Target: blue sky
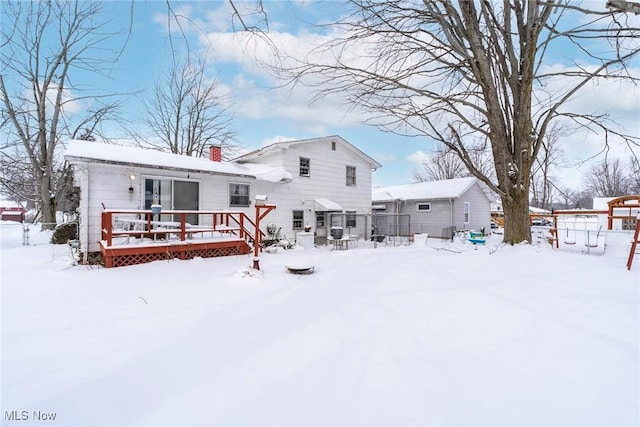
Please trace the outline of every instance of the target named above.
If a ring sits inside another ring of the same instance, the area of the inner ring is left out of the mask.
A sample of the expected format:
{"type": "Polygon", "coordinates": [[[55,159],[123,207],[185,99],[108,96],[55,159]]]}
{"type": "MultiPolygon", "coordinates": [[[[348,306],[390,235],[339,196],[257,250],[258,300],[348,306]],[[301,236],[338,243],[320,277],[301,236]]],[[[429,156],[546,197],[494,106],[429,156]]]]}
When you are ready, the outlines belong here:
{"type": "MultiPolygon", "coordinates": [[[[361,124],[355,115],[346,111],[347,107],[334,100],[309,105],[310,93],[298,93],[292,98],[269,87],[276,84],[253,64],[249,54],[242,61],[228,51],[238,47],[219,46],[203,43],[204,31],[216,30],[230,39],[235,37],[228,3],[221,1],[202,2],[173,2],[176,10],[202,18],[209,14],[209,22],[199,22],[198,28],[184,23],[189,42],[189,48],[209,57],[210,71],[216,74],[223,84],[230,102],[228,106],[235,116],[233,127],[237,133],[238,142],[247,150],[253,150],[273,141],[283,139],[301,139],[333,135],[341,136],[381,163],[383,167],[374,173],[374,185],[388,185],[411,182],[416,164],[406,160],[409,156],[428,148],[428,141],[402,137],[379,131],[372,127],[361,124]]],[[[127,126],[138,127],[144,111],[142,97],[149,96],[161,72],[172,61],[167,23],[167,7],[165,2],[140,0],[133,3],[133,27],[122,56],[104,83],[97,83],[95,74],[86,76],[94,84],[113,88],[122,93],[130,93],[124,99],[122,116],[131,121],[127,126]]],[[[273,31],[305,31],[304,18],[289,1],[266,2],[269,11],[270,27],[273,31]]],[[[120,10],[119,18],[114,27],[127,28],[131,3],[122,1],[107,4],[105,14],[120,10]]],[[[174,33],[174,44],[182,47],[178,50],[184,53],[187,49],[180,35],[174,33]]],[[[323,19],[330,15],[311,10],[309,17],[323,19]]],[[[112,41],[114,47],[123,43],[124,31],[123,36],[112,41]]],[[[113,127],[113,137],[122,136],[122,132],[113,127]]]]}
{"type": "MultiPolygon", "coordinates": [[[[252,41],[242,40],[240,34],[234,30],[228,1],[173,2],[174,10],[188,18],[181,21],[190,49],[208,57],[211,73],[218,76],[229,99],[229,108],[236,118],[232,127],[237,131],[239,143],[247,150],[253,150],[277,139],[301,139],[338,134],[381,163],[383,167],[374,173],[374,185],[391,185],[412,182],[414,172],[433,146],[426,138],[408,138],[382,132],[361,123],[363,116],[355,112],[334,96],[309,104],[313,95],[309,89],[300,88],[289,94],[284,91],[271,89],[277,82],[255,63],[254,57],[267,58],[270,51],[252,41]]],[[[105,3],[105,13],[118,12],[118,18],[113,24],[125,29],[129,23],[129,11],[133,4],[133,27],[123,54],[108,80],[101,82],[92,75],[93,84],[114,88],[123,93],[137,93],[126,97],[123,116],[131,119],[130,126],[135,126],[144,113],[141,99],[150,94],[164,67],[170,64],[169,36],[167,26],[167,4],[163,1],[136,0],[105,3]]],[[[314,6],[311,1],[266,1],[270,36],[275,42],[292,49],[301,49],[322,38],[322,33],[307,23],[329,21],[339,13],[340,2],[324,2],[321,7],[314,6]]],[[[635,134],[640,134],[639,120],[635,120],[640,114],[640,93],[637,88],[619,86],[605,94],[595,86],[592,91],[586,91],[578,100],[583,108],[598,104],[613,115],[627,121],[635,134]]],[[[568,185],[577,189],[586,166],[576,167],[575,162],[597,152],[601,140],[595,136],[576,135],[564,151],[567,168],[557,173],[568,185]]],[[[186,45],[175,31],[173,41],[185,53],[186,45]]],[[[253,8],[257,2],[237,2],[240,7],[253,8]]],[[[249,14],[247,18],[261,20],[262,16],[249,14]]],[[[114,46],[122,43],[124,37],[113,41],[114,46]]]]}

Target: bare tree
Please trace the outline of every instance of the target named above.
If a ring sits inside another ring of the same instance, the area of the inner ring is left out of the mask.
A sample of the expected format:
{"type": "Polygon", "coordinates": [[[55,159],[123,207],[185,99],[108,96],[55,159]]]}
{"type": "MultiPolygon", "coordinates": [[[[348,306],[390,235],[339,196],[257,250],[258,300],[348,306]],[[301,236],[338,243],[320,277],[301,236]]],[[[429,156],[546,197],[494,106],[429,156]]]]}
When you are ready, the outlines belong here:
{"type": "Polygon", "coordinates": [[[207,79],[205,73],[205,62],[188,59],[182,64],[174,64],[157,83],[151,101],[146,104],[147,116],[145,121],[159,139],[157,143],[146,141],[146,143],[157,149],[183,155],[201,157],[206,153],[209,146],[214,145],[234,148],[235,133],[232,128],[232,118],[224,103],[224,96],[220,94],[221,84],[218,79],[207,79]]]}
{"type": "Polygon", "coordinates": [[[640,195],[640,161],[637,156],[632,155],[629,159],[630,176],[629,185],[629,194],[640,195]]]}
{"type": "Polygon", "coordinates": [[[468,172],[464,164],[456,154],[445,148],[440,148],[433,152],[428,159],[423,161],[421,170],[414,172],[414,179],[418,182],[445,180],[467,176],[468,172]]]}
{"type": "Polygon", "coordinates": [[[22,200],[35,200],[40,212],[44,229],[55,227],[57,202],[69,181],[69,172],[62,163],[59,154],[64,140],[79,135],[97,133],[97,124],[114,109],[116,104],[101,103],[111,95],[86,94],[83,87],[74,84],[72,77],[76,71],[100,73],[110,63],[101,47],[120,32],[108,32],[106,28],[107,21],[101,21],[101,3],[78,1],[40,1],[22,2],[3,1],[1,5],[2,23],[0,47],[0,63],[1,127],[5,141],[0,162],[3,166],[0,181],[2,191],[22,200]],[[78,114],[78,106],[89,97],[97,108],[78,114]]]}
{"type": "MultiPolygon", "coordinates": [[[[414,178],[417,182],[441,180],[472,176],[471,172],[457,154],[446,146],[440,146],[431,155],[427,160],[423,161],[422,169],[414,172],[414,178]]],[[[486,147],[477,147],[474,149],[470,149],[469,154],[475,167],[488,176],[492,176],[492,161],[486,147]]]]}
{"type": "Polygon", "coordinates": [[[555,188],[553,170],[558,164],[561,152],[560,145],[561,138],[566,135],[566,131],[554,124],[548,131],[541,144],[541,148],[537,157],[534,162],[531,173],[531,203],[538,208],[551,209],[555,193],[561,191],[555,188]]]}
{"type": "Polygon", "coordinates": [[[606,10],[601,2],[583,3],[584,7],[567,0],[531,1],[514,0],[500,2],[480,1],[425,0],[421,3],[371,0],[351,0],[352,13],[333,25],[333,34],[341,34],[299,59],[298,66],[283,65],[278,71],[282,77],[294,84],[316,85],[318,97],[339,93],[348,102],[370,112],[369,123],[398,134],[427,137],[443,144],[458,155],[469,171],[501,197],[505,215],[504,242],[513,243],[531,240],[528,212],[531,172],[548,130],[555,121],[573,121],[576,125],[602,133],[605,141],[613,139],[637,145],[639,136],[626,135],[605,116],[576,111],[570,102],[590,83],[602,79],[639,79],[626,64],[639,53],[638,28],[631,27],[625,19],[625,14],[606,10]],[[468,148],[484,140],[491,146],[496,179],[492,180],[475,167],[468,148]],[[547,55],[565,51],[567,45],[572,45],[596,65],[586,66],[577,59],[560,67],[546,67],[547,55]]]}
{"type": "Polygon", "coordinates": [[[593,166],[587,173],[584,178],[585,186],[588,192],[592,193],[596,197],[616,197],[629,194],[629,191],[631,179],[625,172],[624,164],[617,158],[615,159],[606,159],[593,166]]]}
{"type": "Polygon", "coordinates": [[[572,208],[576,205],[576,200],[578,197],[577,193],[573,189],[566,187],[556,187],[557,193],[554,207],[558,209],[567,209],[572,208]]]}

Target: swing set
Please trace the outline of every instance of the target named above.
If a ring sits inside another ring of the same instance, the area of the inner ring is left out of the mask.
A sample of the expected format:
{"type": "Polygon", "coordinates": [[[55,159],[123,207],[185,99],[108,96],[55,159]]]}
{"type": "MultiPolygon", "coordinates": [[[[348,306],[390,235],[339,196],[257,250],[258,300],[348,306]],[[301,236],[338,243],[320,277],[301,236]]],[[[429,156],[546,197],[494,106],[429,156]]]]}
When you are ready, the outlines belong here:
{"type": "Polygon", "coordinates": [[[599,238],[603,228],[601,223],[596,230],[589,229],[589,225],[594,222],[587,219],[595,217],[595,224],[599,222],[596,218],[607,215],[607,230],[619,229],[624,230],[635,230],[627,266],[630,270],[637,246],[640,242],[639,238],[640,230],[640,195],[633,195],[616,198],[609,201],[607,210],[562,210],[554,211],[552,215],[553,223],[549,232],[551,236],[549,240],[550,244],[558,249],[560,238],[558,224],[560,218],[574,217],[572,222],[565,220],[563,243],[570,246],[576,244],[576,234],[581,231],[585,232],[584,242],[588,253],[589,249],[597,247],[599,238]],[[583,219],[584,228],[577,228],[579,218],[583,219]]]}

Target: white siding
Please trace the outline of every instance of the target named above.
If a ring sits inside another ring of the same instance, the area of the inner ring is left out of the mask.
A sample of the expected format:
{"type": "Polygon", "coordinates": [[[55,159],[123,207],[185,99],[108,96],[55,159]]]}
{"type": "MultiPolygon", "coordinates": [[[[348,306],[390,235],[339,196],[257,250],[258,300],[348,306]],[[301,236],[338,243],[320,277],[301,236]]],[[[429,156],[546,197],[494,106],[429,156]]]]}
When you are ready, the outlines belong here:
{"type": "Polygon", "coordinates": [[[405,212],[411,214],[411,232],[416,233],[427,233],[433,237],[449,237],[443,235],[443,229],[451,226],[452,220],[452,213],[453,201],[447,200],[420,200],[418,201],[410,201],[406,203],[405,212]],[[431,202],[431,210],[427,212],[417,211],[417,204],[426,201],[431,202]]]}
{"type": "Polygon", "coordinates": [[[482,190],[480,185],[476,183],[469,188],[462,196],[449,199],[421,199],[384,203],[387,207],[385,212],[406,214],[410,216],[410,233],[427,233],[431,236],[435,237],[450,238],[446,233],[448,227],[455,226],[457,230],[466,229],[480,230],[484,227],[486,232],[490,232],[490,224],[491,202],[482,190]],[[464,202],[470,202],[470,223],[464,223],[464,202]],[[418,211],[417,205],[424,202],[432,203],[430,211],[418,211]]]}
{"type": "MultiPolygon", "coordinates": [[[[332,150],[331,139],[321,139],[307,143],[293,145],[286,149],[274,151],[252,159],[251,162],[268,164],[274,166],[282,166],[293,175],[293,180],[289,183],[265,189],[265,193],[269,198],[269,202],[278,205],[264,221],[268,223],[275,223],[288,238],[293,239],[297,231],[292,228],[293,210],[304,210],[304,224],[312,225],[312,231],[315,231],[315,219],[316,211],[323,210],[315,204],[314,199],[329,199],[337,203],[346,211],[354,211],[358,214],[369,214],[371,210],[372,167],[363,157],[336,140],[336,151],[332,150]],[[308,177],[299,175],[299,159],[302,157],[310,159],[310,173],[308,177]],[[354,166],[356,170],[356,186],[346,186],[346,166],[354,166]]],[[[365,225],[358,217],[358,230],[352,230],[356,234],[365,234],[365,225]]]]}
{"type": "MultiPolygon", "coordinates": [[[[112,209],[144,209],[144,178],[184,180],[199,182],[199,209],[204,210],[231,210],[243,211],[253,219],[255,214],[253,203],[256,194],[268,195],[268,203],[278,206],[260,224],[264,232],[268,223],[275,223],[286,237],[293,240],[297,231],[293,229],[292,219],[294,210],[304,210],[304,224],[308,224],[315,228],[317,207],[314,199],[329,199],[337,203],[346,211],[354,211],[358,214],[369,214],[371,209],[371,165],[366,158],[338,140],[336,142],[336,150],[331,150],[331,140],[323,139],[295,145],[285,150],[276,150],[254,158],[252,162],[284,167],[294,176],[290,183],[273,183],[244,177],[177,171],[148,167],[123,166],[99,163],[76,163],[76,182],[81,188],[81,239],[84,252],[98,252],[101,236],[101,214],[104,207],[112,209]],[[249,183],[252,206],[245,208],[229,207],[229,184],[233,183],[249,183]],[[299,177],[299,157],[305,157],[311,160],[310,177],[299,177]],[[356,170],[356,186],[346,186],[346,166],[354,166],[356,170]],[[135,175],[133,195],[129,195],[130,175],[135,175]]],[[[365,224],[359,219],[357,234],[365,234],[365,224]]]]}
{"type": "Polygon", "coordinates": [[[481,230],[483,227],[487,233],[491,231],[490,224],[491,202],[477,183],[471,187],[459,198],[454,203],[454,225],[459,229],[481,230]],[[466,225],[464,222],[464,202],[470,203],[470,221],[466,225]]]}
{"type": "MultiPolygon", "coordinates": [[[[168,179],[194,181],[199,182],[199,206],[201,210],[231,210],[244,211],[253,218],[254,214],[254,208],[229,208],[229,182],[250,184],[252,201],[255,195],[267,190],[257,185],[255,179],[249,178],[174,171],[166,171],[150,168],[137,168],[113,165],[98,164],[94,163],[83,167],[76,166],[76,172],[86,169],[88,173],[80,173],[80,180],[86,180],[87,186],[81,186],[81,233],[85,233],[83,242],[89,242],[82,247],[90,252],[99,251],[99,242],[101,238],[101,214],[104,206],[109,209],[144,209],[144,178],[168,179]],[[130,178],[132,174],[136,176],[133,195],[129,195],[130,178]]],[[[164,209],[172,209],[165,206],[164,209]]]]}

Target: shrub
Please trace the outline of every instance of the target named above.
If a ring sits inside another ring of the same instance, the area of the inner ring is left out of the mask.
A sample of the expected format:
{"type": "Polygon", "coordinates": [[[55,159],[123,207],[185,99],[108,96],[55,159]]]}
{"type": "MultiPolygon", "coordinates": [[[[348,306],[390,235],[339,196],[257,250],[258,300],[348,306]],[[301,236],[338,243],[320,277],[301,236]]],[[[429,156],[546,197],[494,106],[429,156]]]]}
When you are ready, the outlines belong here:
{"type": "Polygon", "coordinates": [[[74,240],[78,239],[78,227],[77,223],[73,222],[69,222],[58,225],[54,230],[51,239],[51,243],[56,244],[61,244],[66,243],[70,240],[74,240]]]}

